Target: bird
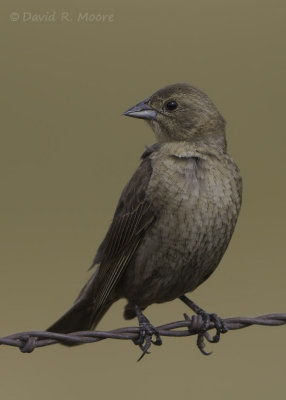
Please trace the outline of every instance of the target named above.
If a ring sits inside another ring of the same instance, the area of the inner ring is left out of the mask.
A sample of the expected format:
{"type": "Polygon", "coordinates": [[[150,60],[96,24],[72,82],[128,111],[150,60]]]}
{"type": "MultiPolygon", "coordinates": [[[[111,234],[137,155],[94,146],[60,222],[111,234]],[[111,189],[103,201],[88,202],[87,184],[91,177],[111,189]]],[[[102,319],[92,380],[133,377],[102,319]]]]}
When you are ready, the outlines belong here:
{"type": "MultiPolygon", "coordinates": [[[[145,120],[154,132],[156,142],[145,149],[141,157],[141,162],[122,192],[113,219],[104,239],[99,247],[92,263],[93,273],[70,309],[46,331],[64,333],[93,330],[113,303],[122,298],[127,300],[123,317],[128,320],[137,316],[141,333],[134,342],[140,346],[144,356],[152,343],[159,345],[163,343],[157,330],[142,312],[151,304],[168,302],[178,298],[203,318],[204,328],[198,337],[197,346],[205,354],[202,337],[212,320],[217,331],[214,341],[218,341],[220,334],[227,331],[227,327],[216,314],[209,314],[193,302],[185,293],[192,292],[214,272],[227,248],[233,233],[241,207],[242,191],[242,180],[239,169],[227,151],[225,128],[226,122],[209,96],[195,86],[185,83],[176,83],[161,88],[152,95],[124,112],[124,116],[145,120]]],[[[72,341],[64,344],[74,345],[72,341]]]]}

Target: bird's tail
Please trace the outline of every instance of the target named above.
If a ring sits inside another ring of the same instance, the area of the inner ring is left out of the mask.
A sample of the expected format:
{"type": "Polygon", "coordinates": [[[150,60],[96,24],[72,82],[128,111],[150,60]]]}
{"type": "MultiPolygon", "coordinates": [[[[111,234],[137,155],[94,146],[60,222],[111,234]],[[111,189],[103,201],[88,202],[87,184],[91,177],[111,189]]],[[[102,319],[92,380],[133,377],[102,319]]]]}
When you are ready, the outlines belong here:
{"type": "MultiPolygon", "coordinates": [[[[52,325],[47,330],[48,332],[65,333],[70,333],[80,331],[85,331],[94,329],[108,309],[113,303],[115,299],[108,301],[99,308],[96,306],[95,299],[97,281],[96,277],[97,273],[96,271],[91,277],[80,293],[73,306],[61,317],[52,325]]],[[[64,342],[63,345],[72,346],[78,343],[64,342]]]]}

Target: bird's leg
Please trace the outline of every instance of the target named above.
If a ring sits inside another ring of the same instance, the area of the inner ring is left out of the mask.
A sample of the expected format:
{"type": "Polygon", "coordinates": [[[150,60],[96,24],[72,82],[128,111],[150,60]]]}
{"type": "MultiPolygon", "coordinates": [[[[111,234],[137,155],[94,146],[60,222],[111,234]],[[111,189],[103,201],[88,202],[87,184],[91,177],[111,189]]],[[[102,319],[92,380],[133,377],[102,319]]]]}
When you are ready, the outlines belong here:
{"type": "Polygon", "coordinates": [[[205,311],[201,308],[185,295],[180,297],[181,302],[182,301],[196,313],[196,314],[201,316],[203,321],[203,325],[198,334],[197,345],[200,351],[205,355],[212,354],[205,351],[204,348],[205,347],[204,338],[205,338],[210,342],[215,343],[219,342],[221,333],[227,333],[228,329],[224,321],[219,317],[215,314],[210,314],[205,311]],[[216,330],[216,334],[211,338],[207,331],[209,326],[212,321],[216,330]]]}
{"type": "Polygon", "coordinates": [[[143,314],[139,307],[134,303],[131,303],[133,306],[136,313],[139,324],[139,334],[138,338],[134,339],[134,343],[139,346],[142,351],[142,354],[138,360],[139,361],[142,359],[145,354],[149,354],[148,350],[149,350],[152,342],[155,345],[161,345],[162,341],[158,331],[143,314]],[[155,336],[155,340],[152,340],[153,335],[155,336]]]}

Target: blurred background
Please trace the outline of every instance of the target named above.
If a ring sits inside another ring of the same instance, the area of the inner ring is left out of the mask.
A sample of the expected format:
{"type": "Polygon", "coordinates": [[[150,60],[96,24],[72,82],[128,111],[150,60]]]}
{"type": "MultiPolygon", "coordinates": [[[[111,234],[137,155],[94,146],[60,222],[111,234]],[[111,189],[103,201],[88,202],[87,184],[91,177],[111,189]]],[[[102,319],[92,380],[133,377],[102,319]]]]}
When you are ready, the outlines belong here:
{"type": "MultiPolygon", "coordinates": [[[[89,276],[87,269],[111,221],[121,190],[137,166],[144,146],[154,143],[153,133],[143,121],[122,117],[121,113],[166,84],[178,82],[192,83],[207,92],[226,119],[229,151],[240,167],[244,180],[243,206],[238,225],[228,250],[215,274],[192,294],[192,299],[210,312],[216,312],[223,317],[247,316],[286,311],[285,298],[285,106],[285,2],[261,0],[149,1],[71,1],[1,0],[1,129],[0,266],[1,270],[0,295],[1,336],[25,330],[44,330],[68,308],[89,276]]],[[[2,399],[76,399],[80,398],[123,399],[163,398],[167,400],[193,398],[232,399],[253,398],[266,399],[285,396],[285,343],[286,327],[253,327],[223,335],[220,344],[206,346],[214,353],[209,357],[201,356],[195,345],[195,338],[165,338],[162,348],[152,348],[152,354],[136,364],[140,351],[131,342],[109,341],[67,349],[58,345],[37,350],[31,354],[22,354],[15,348],[1,347],[0,365],[1,395],[2,399]]],[[[180,320],[187,309],[180,301],[150,307],[146,314],[155,325],[180,320]]],[[[124,301],[119,301],[106,315],[98,328],[105,330],[135,324],[135,320],[127,323],[122,317],[124,301]]]]}

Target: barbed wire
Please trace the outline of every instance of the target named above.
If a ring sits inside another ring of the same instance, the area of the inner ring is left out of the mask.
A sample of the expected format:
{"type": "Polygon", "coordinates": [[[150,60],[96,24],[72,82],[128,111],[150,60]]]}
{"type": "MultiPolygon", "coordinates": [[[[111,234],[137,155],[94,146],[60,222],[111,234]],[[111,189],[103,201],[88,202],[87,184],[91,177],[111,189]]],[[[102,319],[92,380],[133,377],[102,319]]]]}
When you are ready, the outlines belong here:
{"type": "MultiPolygon", "coordinates": [[[[0,338],[0,345],[4,345],[18,347],[22,353],[30,353],[37,348],[66,342],[76,344],[94,343],[103,340],[107,339],[130,340],[134,341],[139,338],[140,331],[140,327],[125,327],[107,331],[87,331],[75,332],[67,334],[54,333],[45,331],[31,331],[16,333],[0,338]]],[[[194,315],[190,318],[184,313],[185,320],[162,325],[155,328],[158,333],[161,337],[183,337],[201,334],[204,325],[204,321],[200,315],[194,315]]],[[[234,317],[222,319],[228,330],[235,330],[245,328],[252,325],[277,326],[286,324],[286,314],[270,314],[254,317],[234,317]]],[[[210,342],[215,342],[208,332],[204,332],[204,337],[210,342]]],[[[210,322],[207,331],[215,328],[214,322],[210,322]]]]}

